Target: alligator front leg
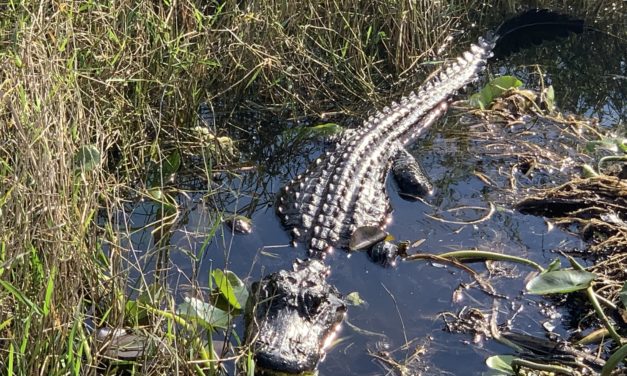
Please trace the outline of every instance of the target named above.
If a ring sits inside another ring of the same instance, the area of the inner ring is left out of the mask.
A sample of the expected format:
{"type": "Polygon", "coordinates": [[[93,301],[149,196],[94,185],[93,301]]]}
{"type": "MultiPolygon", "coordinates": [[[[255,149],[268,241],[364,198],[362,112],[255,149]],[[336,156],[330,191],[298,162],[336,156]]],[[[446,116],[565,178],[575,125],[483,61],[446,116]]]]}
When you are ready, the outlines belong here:
{"type": "Polygon", "coordinates": [[[406,198],[414,198],[427,196],[433,193],[433,186],[429,180],[422,167],[418,162],[404,147],[400,147],[393,159],[392,168],[392,172],[395,180],[399,188],[400,195],[406,198]]]}

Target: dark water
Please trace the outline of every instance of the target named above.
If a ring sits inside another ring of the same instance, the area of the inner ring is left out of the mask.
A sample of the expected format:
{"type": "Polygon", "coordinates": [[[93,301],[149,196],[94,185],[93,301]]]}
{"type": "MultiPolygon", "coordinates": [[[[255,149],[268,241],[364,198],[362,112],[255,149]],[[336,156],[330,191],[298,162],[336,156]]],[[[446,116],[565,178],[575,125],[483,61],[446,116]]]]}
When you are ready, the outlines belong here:
{"type": "MultiPolygon", "coordinates": [[[[529,119],[523,124],[491,128],[472,118],[462,118],[453,111],[412,148],[413,152],[422,163],[437,188],[435,194],[424,201],[407,201],[400,198],[391,179],[387,183],[394,210],[388,231],[398,240],[423,241],[413,252],[443,253],[447,251],[474,248],[525,257],[547,266],[558,252],[586,248],[579,238],[561,229],[549,226],[543,218],[523,215],[511,209],[512,203],[521,198],[534,186],[557,184],[576,172],[575,165],[589,160],[577,154],[582,141],[561,133],[558,128],[529,119]],[[521,165],[521,157],[536,150],[527,144],[539,146],[565,158],[551,168],[541,168],[529,176],[511,169],[521,165]],[[492,204],[496,210],[489,219],[472,224],[451,223],[477,220],[486,214],[492,204]],[[515,189],[510,185],[511,173],[516,178],[515,189]],[[493,185],[478,176],[487,176],[493,185]]],[[[559,311],[552,319],[543,314],[537,303],[543,299],[523,294],[525,279],[532,270],[522,265],[500,264],[489,280],[503,298],[495,298],[480,290],[467,273],[454,267],[426,261],[402,262],[395,268],[383,268],[369,261],[364,253],[348,254],[338,251],[326,261],[332,270],[330,281],[344,294],[356,291],[367,302],[363,306],[351,307],[337,343],[320,366],[320,374],[380,375],[388,371],[367,352],[387,351],[399,363],[404,364],[419,349],[424,347],[423,353],[407,365],[414,373],[463,375],[480,374],[486,371],[485,357],[509,351],[491,340],[472,344],[472,335],[446,333],[442,312],[456,313],[467,307],[478,308],[489,314],[496,299],[499,305],[499,324],[511,319],[514,328],[543,336],[542,323],[550,322],[556,326],[555,332],[565,335],[573,328],[563,327],[559,311]],[[461,301],[453,301],[453,292],[463,285],[470,285],[463,292],[461,301]]],[[[170,239],[169,281],[179,297],[196,288],[207,288],[212,268],[228,269],[250,282],[277,270],[290,268],[293,259],[306,257],[305,249],[289,247],[289,236],[282,229],[270,203],[274,192],[290,177],[303,170],[308,162],[324,147],[323,143],[306,144],[296,150],[276,142],[277,134],[263,132],[247,148],[251,164],[258,167],[235,178],[224,178],[220,195],[205,199],[202,192],[179,196],[184,212],[170,239]],[[216,212],[222,210],[252,213],[254,232],[249,235],[233,235],[220,225],[214,238],[204,244],[216,222],[216,212]]],[[[591,35],[589,40],[581,37],[547,56],[536,50],[523,58],[528,62],[541,63],[548,82],[555,84],[559,105],[565,110],[599,118],[602,129],[622,132],[625,116],[625,59],[614,56],[600,69],[598,62],[584,74],[581,82],[571,79],[578,64],[593,63],[588,55],[575,62],[572,58],[587,48],[610,54],[615,45],[609,42],[603,51],[603,36],[591,35]]],[[[148,257],[152,246],[150,226],[133,234],[130,241],[148,271],[154,264],[154,258],[148,257]]],[[[530,88],[538,82],[534,68],[520,67],[516,61],[492,68],[500,74],[517,74],[530,88]]],[[[137,206],[130,216],[137,229],[154,220],[152,204],[137,206]]],[[[489,273],[482,262],[469,265],[487,277],[489,273]]],[[[258,129],[269,128],[261,118],[256,125],[258,129]]],[[[238,321],[236,330],[241,336],[243,323],[238,321]]]]}

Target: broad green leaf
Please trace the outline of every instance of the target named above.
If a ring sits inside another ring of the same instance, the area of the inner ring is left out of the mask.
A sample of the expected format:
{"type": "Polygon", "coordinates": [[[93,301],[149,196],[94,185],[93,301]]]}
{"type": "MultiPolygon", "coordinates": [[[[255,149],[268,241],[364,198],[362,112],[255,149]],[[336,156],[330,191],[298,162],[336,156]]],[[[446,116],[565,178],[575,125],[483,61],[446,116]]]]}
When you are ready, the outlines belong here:
{"type": "Polygon", "coordinates": [[[522,86],[522,82],[515,77],[511,76],[501,76],[491,81],[478,93],[472,95],[469,100],[471,106],[485,109],[496,98],[502,95],[505,91],[522,86]]]}
{"type": "Polygon", "coordinates": [[[225,298],[232,307],[236,309],[242,309],[245,305],[249,294],[247,288],[243,282],[238,278],[236,274],[230,271],[223,272],[221,269],[215,269],[212,273],[213,278],[221,295],[225,298]]]}
{"type": "Polygon", "coordinates": [[[527,283],[526,288],[529,293],[542,295],[556,293],[565,293],[582,290],[588,288],[596,276],[594,273],[576,270],[558,270],[540,274],[527,283]]]}
{"type": "Polygon", "coordinates": [[[614,370],[618,367],[619,364],[627,359],[627,344],[625,344],[614,352],[606,362],[601,372],[601,376],[608,376],[612,375],[614,370]]]}
{"type": "Polygon", "coordinates": [[[178,315],[198,323],[207,329],[220,328],[226,329],[229,325],[230,319],[229,313],[218,308],[209,303],[205,302],[193,297],[185,297],[184,302],[177,307],[176,312],[178,315]]]}
{"type": "Polygon", "coordinates": [[[78,170],[92,171],[100,165],[101,161],[101,154],[99,150],[95,145],[91,145],[85,145],[80,147],[74,159],[77,171],[78,170]]]}
{"type": "Polygon", "coordinates": [[[158,202],[160,202],[163,200],[164,196],[163,189],[162,191],[161,187],[153,187],[148,190],[148,193],[152,199],[158,202]]]}
{"type": "Polygon", "coordinates": [[[619,297],[625,309],[626,308],[627,310],[627,282],[625,282],[619,294],[619,297]]]}
{"type": "Polygon", "coordinates": [[[176,150],[170,154],[167,158],[163,160],[162,165],[162,170],[163,176],[168,176],[175,173],[179,170],[181,163],[181,156],[178,150],[176,150]]]}
{"type": "Polygon", "coordinates": [[[509,355],[498,355],[496,356],[492,356],[486,359],[486,365],[492,369],[500,372],[507,375],[515,375],[513,368],[511,367],[511,363],[516,357],[509,355]]]}

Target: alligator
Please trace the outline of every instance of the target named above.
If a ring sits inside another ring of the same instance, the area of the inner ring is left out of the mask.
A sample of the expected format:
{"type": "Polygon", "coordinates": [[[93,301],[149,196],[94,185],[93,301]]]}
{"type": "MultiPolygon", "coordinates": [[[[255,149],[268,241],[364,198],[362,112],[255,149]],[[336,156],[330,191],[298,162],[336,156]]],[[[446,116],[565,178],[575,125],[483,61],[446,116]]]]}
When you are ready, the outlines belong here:
{"type": "Polygon", "coordinates": [[[341,137],[332,150],[328,151],[305,172],[288,183],[279,193],[276,210],[284,227],[290,231],[295,242],[306,242],[311,256],[322,258],[334,248],[347,249],[352,235],[356,229],[366,226],[385,226],[390,212],[389,198],[385,190],[385,181],[393,158],[447,111],[449,98],[461,88],[477,79],[496,47],[501,57],[528,44],[544,39],[553,39],[564,31],[582,31],[583,22],[544,10],[526,12],[503,23],[495,32],[482,37],[458,58],[444,65],[438,74],[398,102],[394,102],[366,120],[362,127],[341,137]],[[510,46],[504,46],[496,42],[505,42],[510,46]]]}
{"type": "Polygon", "coordinates": [[[315,161],[312,166],[281,189],[277,197],[276,211],[284,227],[290,231],[294,241],[306,243],[312,261],[298,264],[292,272],[282,271],[271,275],[262,281],[255,294],[247,327],[247,341],[252,347],[258,363],[264,368],[286,373],[310,372],[316,368],[328,336],[342,319],[345,308],[340,302],[342,296],[324,280],[321,260],[334,249],[349,249],[354,235],[362,228],[385,228],[391,210],[389,198],[385,190],[385,184],[389,169],[395,159],[405,158],[401,165],[410,166],[405,173],[415,172],[416,193],[425,192],[422,174],[405,150],[418,136],[441,117],[447,110],[450,99],[459,89],[476,80],[495,50],[499,58],[540,41],[583,31],[583,21],[544,10],[533,10],[520,14],[505,22],[493,33],[488,33],[459,57],[445,64],[437,74],[407,96],[369,117],[359,129],[343,134],[333,148],[315,161]],[[319,303],[317,309],[312,309],[310,298],[319,303]]]}

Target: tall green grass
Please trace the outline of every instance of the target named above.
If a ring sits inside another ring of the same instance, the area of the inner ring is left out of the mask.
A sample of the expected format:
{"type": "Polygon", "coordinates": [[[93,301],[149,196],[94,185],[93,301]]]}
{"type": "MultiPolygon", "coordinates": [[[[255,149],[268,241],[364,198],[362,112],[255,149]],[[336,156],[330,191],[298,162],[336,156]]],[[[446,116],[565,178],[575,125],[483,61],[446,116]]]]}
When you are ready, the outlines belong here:
{"type": "MultiPolygon", "coordinates": [[[[129,252],[118,229],[109,224],[128,201],[145,197],[144,179],[149,160],[158,163],[183,142],[185,128],[195,123],[195,110],[201,100],[230,109],[247,101],[297,114],[316,114],[335,109],[348,112],[385,101],[392,85],[410,85],[423,80],[423,63],[443,58],[438,52],[452,32],[469,20],[480,22],[485,12],[495,15],[516,10],[517,4],[511,1],[488,4],[472,0],[425,1],[380,0],[363,3],[355,0],[243,1],[20,1],[0,3],[0,229],[0,374],[36,375],[115,373],[117,368],[104,369],[105,354],[85,325],[85,320],[121,326],[130,321],[125,315],[129,252]],[[75,158],[80,147],[94,145],[103,157],[96,169],[81,169],[75,158]],[[108,310],[101,312],[102,302],[108,302],[108,310]]],[[[153,312],[162,321],[150,335],[163,339],[159,358],[136,369],[143,373],[198,373],[202,367],[192,361],[208,358],[202,344],[178,341],[174,317],[153,312]]],[[[609,1],[580,1],[581,7],[592,12],[609,1]]],[[[165,311],[171,308],[171,298],[155,299],[165,311]]],[[[136,289],[149,292],[147,281],[136,289]]]]}

